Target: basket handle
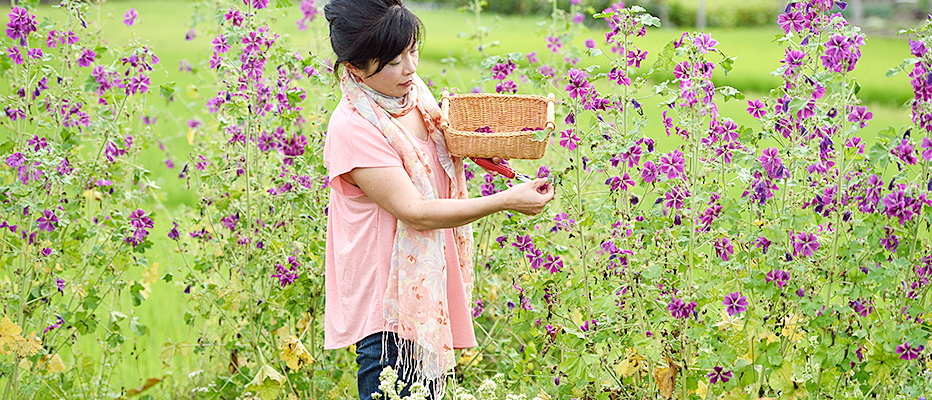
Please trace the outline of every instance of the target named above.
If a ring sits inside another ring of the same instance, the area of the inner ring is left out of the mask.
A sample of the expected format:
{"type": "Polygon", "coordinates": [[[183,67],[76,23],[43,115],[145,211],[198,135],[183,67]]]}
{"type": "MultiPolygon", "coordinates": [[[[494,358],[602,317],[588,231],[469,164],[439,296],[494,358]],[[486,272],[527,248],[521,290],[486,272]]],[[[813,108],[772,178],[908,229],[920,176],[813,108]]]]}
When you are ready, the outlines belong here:
{"type": "Polygon", "coordinates": [[[442,91],[441,106],[440,127],[441,131],[446,132],[449,127],[449,93],[445,90],[442,91]]]}
{"type": "Polygon", "coordinates": [[[546,130],[548,135],[554,131],[555,127],[554,117],[555,111],[555,98],[553,93],[548,93],[546,116],[547,118],[544,129],[546,130]]]}

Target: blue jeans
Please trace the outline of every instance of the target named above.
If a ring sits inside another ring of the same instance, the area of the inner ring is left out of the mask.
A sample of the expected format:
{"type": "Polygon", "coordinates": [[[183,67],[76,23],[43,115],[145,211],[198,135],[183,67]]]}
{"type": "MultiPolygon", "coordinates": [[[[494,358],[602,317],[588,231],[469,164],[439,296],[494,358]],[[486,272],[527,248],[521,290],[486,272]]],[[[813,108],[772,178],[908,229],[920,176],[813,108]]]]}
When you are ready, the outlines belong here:
{"type": "MultiPolygon", "coordinates": [[[[357,378],[357,385],[360,400],[371,400],[373,393],[383,394],[378,388],[380,383],[379,375],[386,366],[396,367],[396,363],[398,356],[398,349],[396,344],[397,334],[389,333],[386,342],[384,358],[382,352],[382,331],[365,337],[356,344],[356,361],[359,367],[357,378]]],[[[399,395],[408,396],[411,382],[406,382],[404,390],[399,395]]],[[[399,371],[399,381],[406,374],[399,371]]],[[[430,400],[434,398],[431,392],[430,400]]],[[[429,385],[432,390],[434,385],[429,385]]]]}

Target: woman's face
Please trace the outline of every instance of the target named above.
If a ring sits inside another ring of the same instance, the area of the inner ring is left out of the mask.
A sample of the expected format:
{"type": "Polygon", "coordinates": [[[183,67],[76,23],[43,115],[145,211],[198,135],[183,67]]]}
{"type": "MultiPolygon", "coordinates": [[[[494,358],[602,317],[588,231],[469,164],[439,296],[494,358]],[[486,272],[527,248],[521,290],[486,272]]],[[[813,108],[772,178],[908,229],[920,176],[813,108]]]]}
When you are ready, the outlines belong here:
{"type": "Polygon", "coordinates": [[[379,73],[372,74],[376,69],[378,65],[377,60],[370,60],[368,67],[364,71],[350,65],[346,65],[350,72],[360,78],[366,85],[379,92],[388,96],[399,97],[406,95],[414,83],[413,78],[418,65],[418,51],[416,43],[415,43],[386,65],[379,73]]]}

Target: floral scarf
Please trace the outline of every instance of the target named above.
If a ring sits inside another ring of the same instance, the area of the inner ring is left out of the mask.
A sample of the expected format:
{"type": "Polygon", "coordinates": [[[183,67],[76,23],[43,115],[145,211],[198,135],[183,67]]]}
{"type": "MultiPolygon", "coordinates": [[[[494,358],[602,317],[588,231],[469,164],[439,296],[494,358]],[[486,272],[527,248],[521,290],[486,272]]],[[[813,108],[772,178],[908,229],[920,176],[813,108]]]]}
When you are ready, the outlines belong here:
{"type": "MultiPolygon", "coordinates": [[[[445,236],[443,230],[417,231],[398,220],[393,246],[388,284],[383,303],[383,313],[386,331],[397,332],[400,370],[414,374],[413,379],[431,381],[445,376],[455,365],[452,337],[447,301],[447,269],[445,254],[445,236]]],[[[425,83],[416,74],[411,90],[403,97],[398,98],[385,95],[369,87],[349,72],[344,71],[341,81],[343,99],[364,118],[378,128],[401,158],[405,169],[418,191],[427,199],[436,199],[438,191],[432,184],[432,173],[446,173],[451,180],[450,198],[467,198],[467,191],[463,158],[450,156],[444,137],[439,127],[440,109],[425,83]],[[424,118],[429,133],[437,148],[437,154],[444,171],[431,171],[426,154],[396,118],[410,111],[412,107],[417,108],[424,118]]],[[[470,224],[454,228],[455,244],[468,303],[470,305],[473,283],[473,239],[470,224]]],[[[443,387],[441,378],[438,387],[443,387]]]]}

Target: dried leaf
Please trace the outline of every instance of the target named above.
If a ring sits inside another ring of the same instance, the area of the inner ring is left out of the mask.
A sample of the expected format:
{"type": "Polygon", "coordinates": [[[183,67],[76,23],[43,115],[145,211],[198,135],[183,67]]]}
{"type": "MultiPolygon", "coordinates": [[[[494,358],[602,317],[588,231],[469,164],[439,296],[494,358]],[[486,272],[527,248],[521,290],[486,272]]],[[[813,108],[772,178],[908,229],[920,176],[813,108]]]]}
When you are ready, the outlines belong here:
{"type": "Polygon", "coordinates": [[[12,347],[18,340],[23,339],[21,335],[22,331],[21,327],[14,323],[5,315],[0,323],[0,355],[5,354],[9,351],[14,351],[12,347]],[[10,350],[6,350],[7,346],[11,346],[10,350]]]}
{"type": "Polygon", "coordinates": [[[293,370],[297,370],[305,365],[316,362],[311,356],[303,344],[295,335],[291,335],[290,337],[284,338],[280,347],[281,350],[280,359],[285,362],[288,367],[293,370]]]}
{"type": "Polygon", "coordinates": [[[680,367],[676,365],[670,357],[666,355],[667,366],[665,367],[657,366],[654,370],[653,374],[658,389],[662,398],[669,399],[672,397],[674,391],[676,379],[680,367]]]}
{"type": "Polygon", "coordinates": [[[629,377],[646,367],[646,360],[644,356],[639,355],[634,347],[626,349],[626,357],[616,366],[615,371],[618,375],[625,377],[629,377]]]}
{"type": "Polygon", "coordinates": [[[179,343],[166,342],[161,347],[159,358],[162,361],[165,368],[170,368],[176,354],[179,354],[183,357],[187,355],[188,349],[188,342],[177,342],[179,343]]]}
{"type": "Polygon", "coordinates": [[[47,355],[42,356],[39,361],[37,365],[45,365],[46,371],[50,373],[59,373],[64,372],[66,368],[59,354],[55,354],[50,357],[47,355]]]}
{"type": "Polygon", "coordinates": [[[263,365],[252,381],[246,385],[246,390],[255,393],[261,400],[272,400],[278,397],[281,390],[281,385],[286,378],[272,367],[267,365],[263,365]]]}
{"type": "Polygon", "coordinates": [[[26,337],[18,337],[14,344],[11,346],[11,350],[22,357],[27,357],[36,355],[42,349],[41,340],[32,332],[26,337]]]}
{"type": "Polygon", "coordinates": [[[483,357],[481,353],[475,348],[470,348],[461,350],[458,360],[458,365],[463,366],[477,363],[482,361],[483,357]]]}

